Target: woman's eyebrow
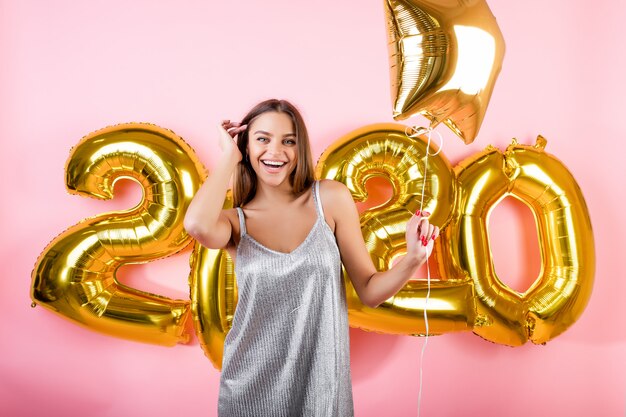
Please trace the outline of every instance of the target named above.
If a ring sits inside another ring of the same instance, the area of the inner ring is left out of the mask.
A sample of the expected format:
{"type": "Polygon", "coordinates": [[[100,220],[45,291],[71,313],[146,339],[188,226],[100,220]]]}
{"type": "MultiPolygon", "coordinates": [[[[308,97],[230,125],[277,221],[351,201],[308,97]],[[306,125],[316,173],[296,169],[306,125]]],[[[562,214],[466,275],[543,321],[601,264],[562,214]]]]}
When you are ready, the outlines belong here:
{"type": "Polygon", "coordinates": [[[274,136],[270,133],[265,131],[259,130],[253,133],[256,134],[263,134],[269,136],[274,136]]]}
{"type": "MultiPolygon", "coordinates": [[[[252,134],[261,134],[269,136],[274,136],[269,132],[261,130],[257,130],[259,131],[256,131],[252,134]]],[[[282,136],[284,137],[296,137],[296,134],[294,133],[288,133],[284,135],[282,136]]]]}

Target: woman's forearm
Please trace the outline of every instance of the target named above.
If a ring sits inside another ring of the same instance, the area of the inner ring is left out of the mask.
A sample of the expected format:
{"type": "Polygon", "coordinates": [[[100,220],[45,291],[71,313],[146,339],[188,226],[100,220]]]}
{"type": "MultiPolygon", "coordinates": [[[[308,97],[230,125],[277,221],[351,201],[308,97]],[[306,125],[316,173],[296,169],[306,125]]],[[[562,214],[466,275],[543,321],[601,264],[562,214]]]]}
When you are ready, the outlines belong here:
{"type": "Polygon", "coordinates": [[[374,308],[393,296],[404,287],[407,282],[416,272],[426,259],[420,259],[405,257],[398,262],[389,270],[381,272],[376,272],[369,280],[365,289],[364,303],[368,306],[374,308]]]}

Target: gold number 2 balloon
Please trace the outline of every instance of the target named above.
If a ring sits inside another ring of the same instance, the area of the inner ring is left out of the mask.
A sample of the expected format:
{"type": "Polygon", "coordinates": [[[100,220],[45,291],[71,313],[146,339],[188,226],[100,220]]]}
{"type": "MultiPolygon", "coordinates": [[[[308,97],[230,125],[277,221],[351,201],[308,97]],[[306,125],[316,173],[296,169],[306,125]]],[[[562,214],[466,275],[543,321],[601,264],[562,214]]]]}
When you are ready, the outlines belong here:
{"type": "Polygon", "coordinates": [[[143,192],[142,202],[130,210],[107,213],[81,221],[56,237],[41,254],[32,273],[32,300],[59,314],[90,329],[132,340],[167,345],[188,341],[189,335],[184,333],[184,325],[189,316],[189,300],[175,300],[127,287],[116,282],[115,273],[122,264],[146,262],[177,253],[193,240],[184,230],[182,220],[187,207],[199,186],[204,169],[189,146],[171,131],[149,124],[130,123],[104,128],[85,137],[72,151],[66,166],[66,186],[71,193],[103,199],[112,198],[114,183],[121,178],[132,179],[141,185],[143,192]]]}
{"type": "Polygon", "coordinates": [[[496,21],[485,0],[385,0],[385,5],[389,52],[393,115],[396,120],[401,120],[421,113],[431,120],[433,127],[442,121],[466,143],[471,143],[476,137],[483,120],[496,79],[500,71],[505,51],[504,40],[496,21]]]}

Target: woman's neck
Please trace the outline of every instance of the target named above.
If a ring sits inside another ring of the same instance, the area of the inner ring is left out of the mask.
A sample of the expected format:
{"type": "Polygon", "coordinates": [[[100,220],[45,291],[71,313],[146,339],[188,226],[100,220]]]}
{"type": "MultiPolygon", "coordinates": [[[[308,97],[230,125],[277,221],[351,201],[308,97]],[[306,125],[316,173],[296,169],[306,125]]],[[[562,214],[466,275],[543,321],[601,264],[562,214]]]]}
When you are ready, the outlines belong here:
{"type": "Polygon", "coordinates": [[[294,202],[299,196],[295,195],[291,186],[288,182],[278,187],[273,187],[259,182],[257,186],[256,194],[251,202],[253,206],[260,208],[270,204],[274,206],[279,205],[287,205],[294,202]]]}

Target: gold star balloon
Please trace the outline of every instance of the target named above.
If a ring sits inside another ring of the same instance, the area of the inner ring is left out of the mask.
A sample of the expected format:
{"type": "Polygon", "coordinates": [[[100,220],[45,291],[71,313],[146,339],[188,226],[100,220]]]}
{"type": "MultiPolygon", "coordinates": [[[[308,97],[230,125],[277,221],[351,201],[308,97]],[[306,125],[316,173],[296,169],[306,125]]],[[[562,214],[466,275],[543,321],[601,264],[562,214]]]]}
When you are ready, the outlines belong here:
{"type": "Polygon", "coordinates": [[[505,49],[504,40],[495,18],[484,0],[385,0],[389,45],[391,85],[394,119],[401,120],[420,113],[431,120],[431,128],[443,122],[466,143],[470,143],[475,139],[483,119],[497,76],[500,71],[505,49]]]}

